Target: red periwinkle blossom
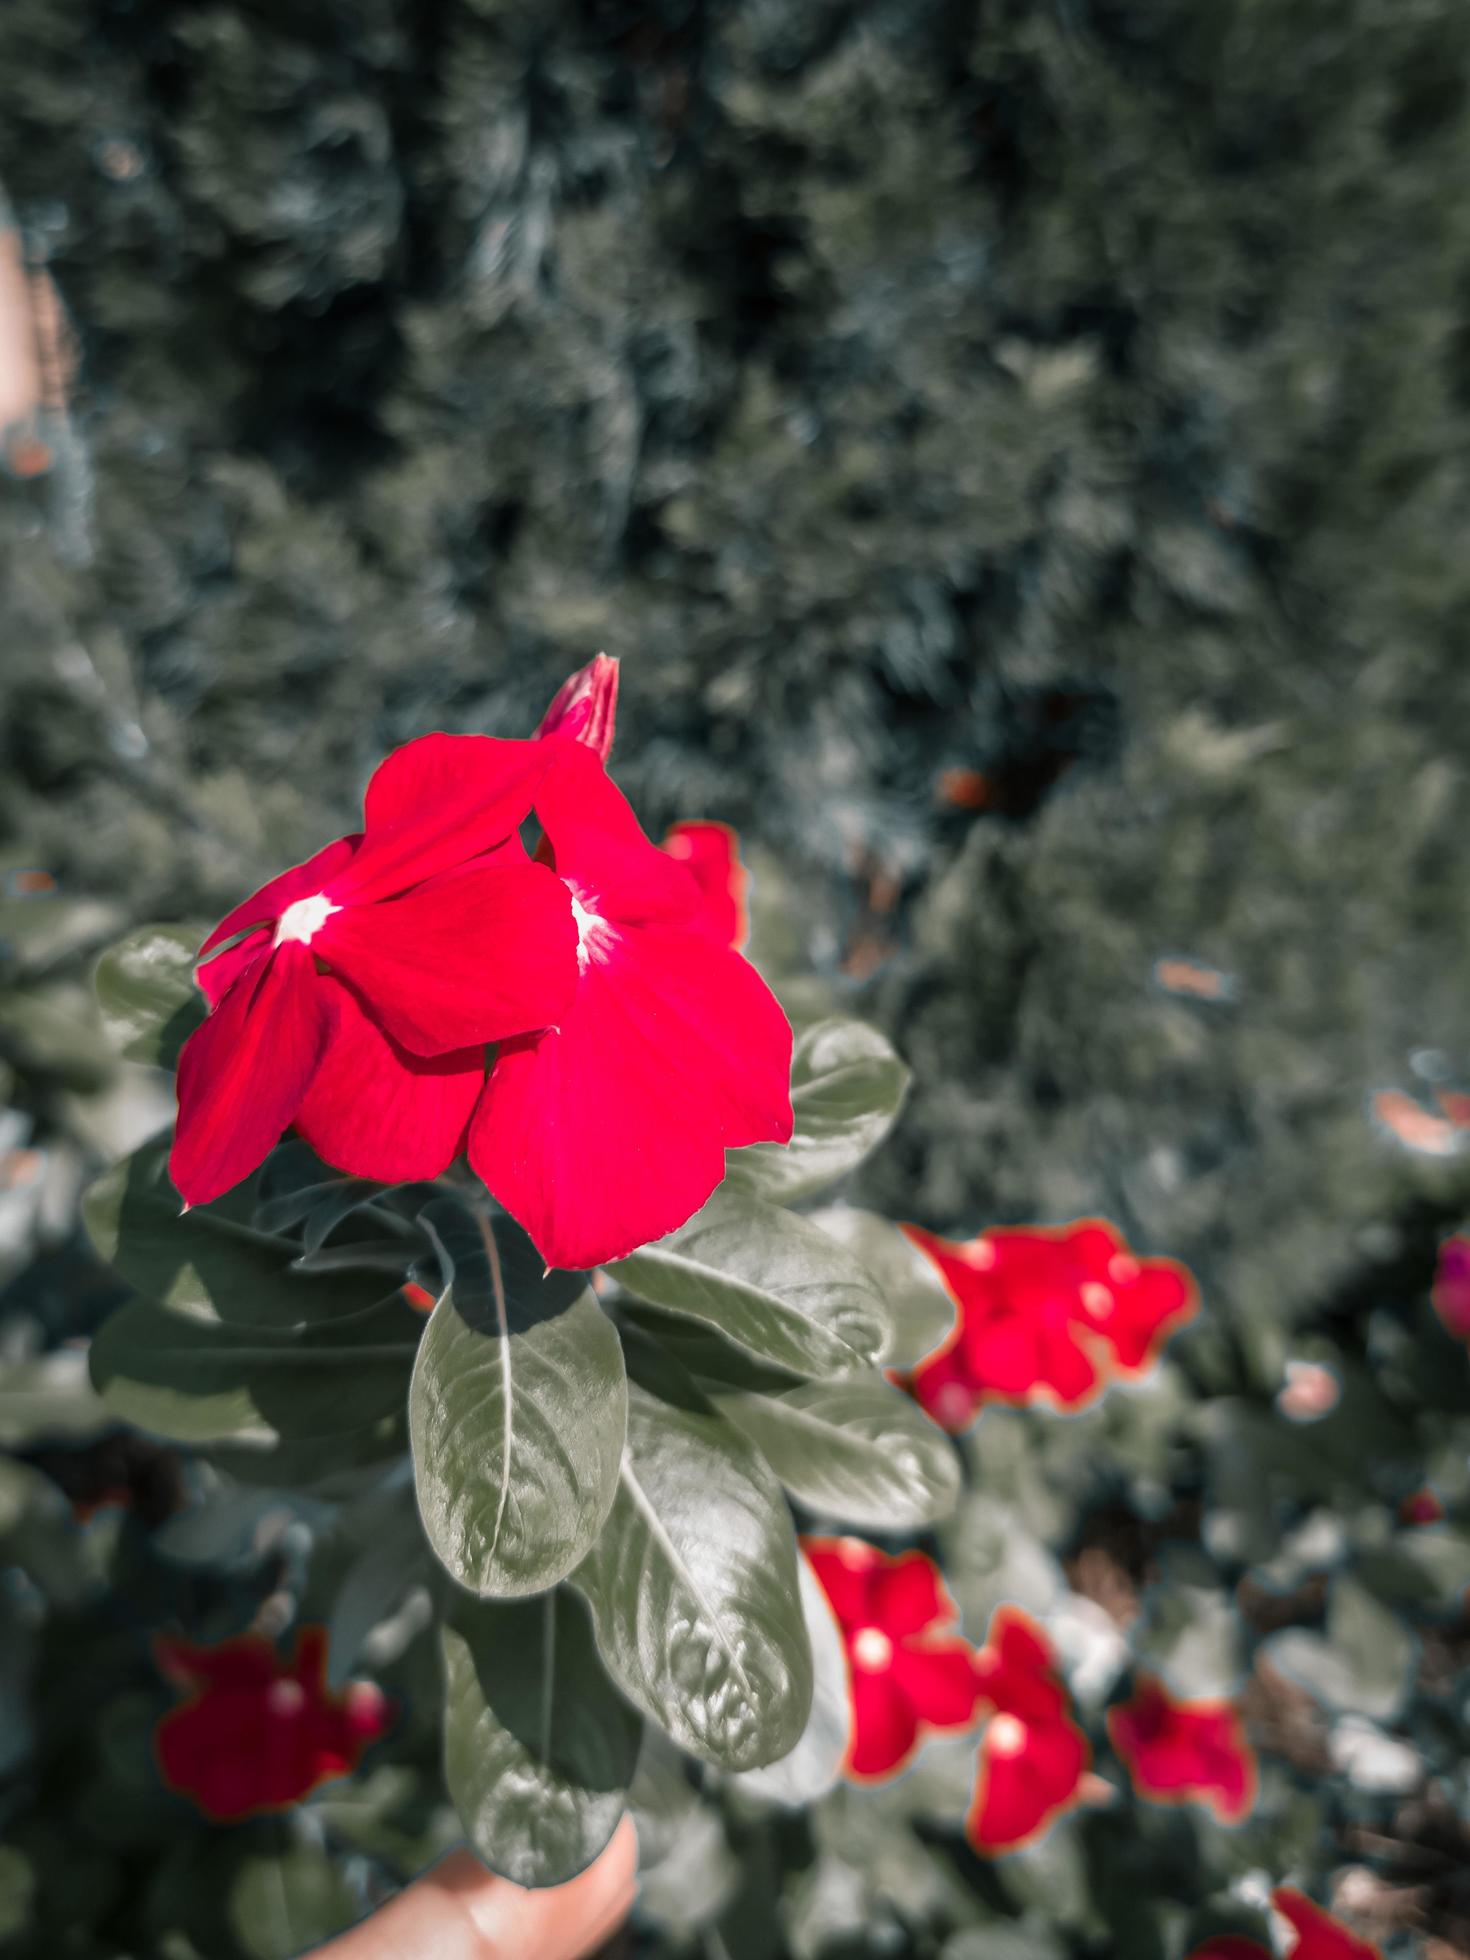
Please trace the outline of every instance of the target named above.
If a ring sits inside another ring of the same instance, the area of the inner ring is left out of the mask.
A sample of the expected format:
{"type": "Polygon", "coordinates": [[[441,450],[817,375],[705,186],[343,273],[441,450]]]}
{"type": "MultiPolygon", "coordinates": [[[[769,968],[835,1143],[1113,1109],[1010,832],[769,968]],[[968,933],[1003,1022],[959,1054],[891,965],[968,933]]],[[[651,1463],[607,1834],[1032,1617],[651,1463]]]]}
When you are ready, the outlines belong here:
{"type": "Polygon", "coordinates": [[[592,661],[569,677],[553,698],[536,732],[538,737],[563,736],[582,742],[605,763],[614,741],[619,679],[619,661],[601,652],[592,661]]]}
{"type": "Polygon", "coordinates": [[[748,877],[740,858],[737,834],[729,825],[711,820],[691,820],[674,823],[663,840],[666,854],[687,865],[703,893],[705,917],[711,935],[724,945],[740,949],[749,935],[749,920],[746,901],[748,877]]]}
{"type": "Polygon", "coordinates": [[[1018,1608],[1002,1607],[993,1615],[987,1644],[975,1660],[976,1681],[980,1699],[994,1711],[981,1737],[977,1782],[965,1829],[973,1848],[988,1855],[1016,1849],[1044,1833],[1059,1816],[1085,1800],[1084,1782],[1091,1767],[1091,1747],[1072,1717],[1070,1697],[1057,1674],[1054,1651],[1040,1627],[1018,1608]]]}
{"type": "Polygon", "coordinates": [[[1223,1824],[1242,1822],[1254,1805],[1257,1786],[1256,1756],[1246,1739],[1239,1711],[1227,1700],[1175,1700],[1158,1680],[1140,1677],[1131,1700],[1108,1711],[1108,1733],[1139,1794],[1156,1802],[1203,1802],[1223,1824]]]}
{"type": "Polygon", "coordinates": [[[1440,1246],[1431,1297],[1434,1308],[1447,1331],[1456,1339],[1470,1342],[1470,1236],[1458,1235],[1445,1239],[1440,1246]]]}
{"type": "Polygon", "coordinates": [[[376,770],[365,796],[363,833],[337,840],[236,907],[206,939],[203,954],[243,934],[197,972],[212,1010],[183,1048],[178,1073],[179,1116],[170,1174],[188,1204],[212,1200],[250,1174],[293,1123],[326,1161],[353,1174],[388,1180],[438,1175],[457,1154],[483,1080],[485,1043],[554,1024],[571,1003],[577,982],[577,934],[565,888],[546,867],[528,861],[517,834],[550,757],[542,743],[432,733],[396,751],[376,770]]]}
{"type": "Polygon", "coordinates": [[[788,1142],[793,1122],[789,1088],[792,1036],[785,1014],[752,966],[709,934],[702,891],[690,871],[652,844],[590,747],[555,734],[537,745],[551,758],[534,804],[545,834],[541,851],[570,895],[577,936],[577,975],[572,999],[547,1030],[503,1041],[470,1128],[469,1161],[491,1192],[526,1229],[550,1267],[584,1268],[616,1259],[685,1222],[723,1179],[726,1149],[764,1141],[788,1142]]]}
{"type": "Polygon", "coordinates": [[[212,1645],[195,1645],[182,1639],[160,1639],[155,1648],[162,1673],[189,1698],[162,1719],[155,1730],[154,1747],[161,1774],[170,1788],[189,1797],[208,1818],[223,1822],[290,1806],[323,1782],[354,1770],[366,1748],[390,1726],[391,1706],[376,1685],[352,1682],[340,1696],[327,1689],[327,1637],[323,1627],[301,1629],[288,1663],[263,1636],[249,1634],[212,1645]]]}
{"type": "Polygon", "coordinates": [[[863,1541],[850,1538],[802,1540],[802,1548],[833,1609],[841,1630],[849,1666],[853,1721],[846,1770],[854,1780],[873,1781],[891,1777],[903,1768],[926,1733],[966,1728],[974,1721],[976,1700],[975,1649],[955,1632],[956,1608],[933,1561],[916,1550],[892,1557],[863,1541]]]}
{"type": "Polygon", "coordinates": [[[1058,1228],[996,1229],[966,1243],[950,1242],[913,1226],[904,1227],[911,1240],[934,1262],[958,1306],[955,1328],[944,1346],[920,1364],[909,1380],[910,1391],[938,1423],[954,1432],[965,1428],[989,1400],[1020,1404],[1044,1400],[1065,1411],[1082,1408],[1111,1380],[1139,1375],[1152,1366],[1168,1333],[1197,1310],[1197,1291],[1189,1271],[1173,1260],[1137,1258],[1114,1228],[1102,1221],[1086,1220],[1058,1228]]]}
{"type": "MultiPolygon", "coordinates": [[[[1295,1938],[1285,1960],[1383,1960],[1378,1947],[1353,1935],[1326,1911],[1294,1888],[1278,1888],[1272,1895],[1272,1904],[1294,1930],[1295,1938]]],[[[1238,1935],[1217,1935],[1192,1950],[1187,1960],[1271,1960],[1270,1949],[1256,1940],[1238,1935]]]]}

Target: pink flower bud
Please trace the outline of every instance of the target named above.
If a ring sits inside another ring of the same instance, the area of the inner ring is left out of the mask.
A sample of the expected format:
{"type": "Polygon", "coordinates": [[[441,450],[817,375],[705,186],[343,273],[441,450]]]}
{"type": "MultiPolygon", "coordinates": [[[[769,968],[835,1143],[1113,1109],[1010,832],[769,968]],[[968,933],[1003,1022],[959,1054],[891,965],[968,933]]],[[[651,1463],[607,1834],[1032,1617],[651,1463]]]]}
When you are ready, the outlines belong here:
{"type": "Polygon", "coordinates": [[[592,749],[605,764],[614,740],[619,674],[619,660],[602,652],[568,679],[555,694],[536,732],[539,737],[559,735],[570,737],[592,749]]]}

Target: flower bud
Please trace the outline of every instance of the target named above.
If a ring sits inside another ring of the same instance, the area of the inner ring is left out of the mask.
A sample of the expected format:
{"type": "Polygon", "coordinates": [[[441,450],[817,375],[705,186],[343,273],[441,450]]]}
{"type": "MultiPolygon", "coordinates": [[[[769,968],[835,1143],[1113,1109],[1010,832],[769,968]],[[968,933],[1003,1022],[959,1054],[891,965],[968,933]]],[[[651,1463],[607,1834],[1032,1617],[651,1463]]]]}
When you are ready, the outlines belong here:
{"type": "Polygon", "coordinates": [[[572,675],[555,694],[536,732],[539,737],[559,735],[574,738],[593,750],[606,763],[614,738],[619,672],[618,658],[599,652],[592,661],[572,675]]]}

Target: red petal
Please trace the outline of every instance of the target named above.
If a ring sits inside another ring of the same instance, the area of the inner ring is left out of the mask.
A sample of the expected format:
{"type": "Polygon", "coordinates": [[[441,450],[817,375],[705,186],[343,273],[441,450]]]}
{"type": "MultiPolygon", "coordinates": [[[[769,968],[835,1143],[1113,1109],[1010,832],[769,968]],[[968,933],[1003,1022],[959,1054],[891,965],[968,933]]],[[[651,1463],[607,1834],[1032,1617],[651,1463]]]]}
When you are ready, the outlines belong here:
{"type": "Polygon", "coordinates": [[[908,1386],[915,1399],[932,1419],[951,1434],[961,1434],[974,1422],[983,1404],[984,1394],[970,1379],[964,1364],[963,1350],[952,1342],[919,1365],[909,1379],[908,1386]]]}
{"type": "Polygon", "coordinates": [[[964,1640],[958,1639],[901,1642],[895,1649],[893,1668],[895,1678],[922,1722],[937,1728],[966,1727],[976,1718],[978,1693],[974,1650],[964,1640]]]}
{"type": "Polygon", "coordinates": [[[177,1076],[179,1118],[169,1167],[174,1183],[188,1204],[206,1203],[233,1187],[260,1164],[295,1117],[322,1053],[331,1023],[309,952],[299,944],[289,942],[255,963],[183,1046],[177,1076]]]}
{"type": "Polygon", "coordinates": [[[870,1601],[874,1580],[886,1562],[885,1557],[877,1548],[857,1538],[846,1537],[835,1539],[802,1538],[799,1543],[841,1626],[845,1631],[872,1623],[870,1601]]]}
{"type": "Polygon", "coordinates": [[[542,738],[557,735],[578,740],[605,763],[613,744],[619,679],[619,661],[603,652],[567,679],[556,693],[535,733],[542,738]]]}
{"type": "Polygon", "coordinates": [[[627,801],[589,750],[567,741],[547,745],[552,758],[536,800],[536,810],[544,828],[558,874],[567,880],[586,909],[617,925],[664,924],[699,930],[704,911],[700,890],[691,871],[651,844],[627,801]]]}
{"type": "Polygon", "coordinates": [[[195,978],[211,1007],[217,1007],[230,988],[251,963],[270,950],[272,933],[267,929],[260,929],[249,933],[235,945],[218,954],[196,970],[195,978]]]}
{"type": "Polygon", "coordinates": [[[1187,1960],[1272,1960],[1269,1950],[1259,1942],[1245,1936],[1226,1934],[1213,1936],[1191,1952],[1187,1960]]]}
{"type": "Polygon", "coordinates": [[[616,1259],[680,1226],[703,1204],[724,1175],[726,1149],[764,1140],[788,1141],[792,1122],[789,1089],[791,1034],[785,1015],[758,975],[741,957],[691,933],[652,928],[617,932],[605,927],[558,1032],[502,1046],[471,1128],[469,1160],[493,1194],[523,1225],[550,1266],[580,1269],[616,1259]]]}
{"type": "Polygon", "coordinates": [[[1141,1372],[1152,1366],[1167,1335],[1176,1325],[1192,1317],[1198,1308],[1198,1294],[1192,1277],[1184,1266],[1165,1260],[1140,1261],[1137,1277],[1116,1289],[1113,1309],[1096,1320],[1097,1332],[1114,1347],[1118,1369],[1132,1373],[1141,1372]]]}
{"type": "Polygon", "coordinates": [[[417,1054],[437,1055],[557,1024],[570,1007],[577,980],[577,934],[568,893],[559,879],[543,866],[525,862],[470,866],[444,875],[398,899],[378,905],[348,905],[325,920],[311,948],[352,984],[387,1034],[417,1054]]]}
{"type": "Polygon", "coordinates": [[[665,853],[689,867],[699,887],[703,903],[700,926],[719,942],[738,949],[748,937],[749,919],[746,906],[747,874],[739,857],[738,836],[728,825],[713,821],[687,821],[674,824],[664,838],[665,853]]]}
{"type": "Polygon", "coordinates": [[[1222,1822],[1237,1823],[1249,1812],[1255,1798],[1256,1766],[1238,1712],[1229,1701],[1176,1702],[1158,1682],[1145,1678],[1139,1682],[1133,1699],[1110,1710],[1107,1721],[1110,1736],[1140,1795],[1158,1801],[1201,1801],[1209,1805],[1222,1822]]]}
{"type": "Polygon", "coordinates": [[[485,1080],[485,1051],[481,1045],[431,1058],[416,1056],[387,1038],[365,1012],[351,989],[328,975],[319,980],[334,1013],[333,1032],[294,1124],[323,1161],[352,1175],[387,1182],[436,1178],[461,1152],[470,1117],[485,1080]]]}
{"type": "Polygon", "coordinates": [[[1297,1935],[1297,1941],[1287,1960],[1382,1960],[1378,1947],[1357,1938],[1309,1898],[1292,1888],[1280,1888],[1272,1894],[1272,1904],[1290,1923],[1297,1935]]]}
{"type": "Polygon", "coordinates": [[[853,1728],[847,1766],[850,1775],[866,1780],[891,1775],[902,1766],[915,1747],[919,1733],[915,1712],[904,1696],[891,1671],[873,1672],[853,1667],[851,1681],[853,1728]]]}
{"type": "Polygon", "coordinates": [[[959,1616],[935,1562],[920,1551],[911,1551],[885,1561],[873,1580],[868,1603],[871,1622],[895,1639],[915,1634],[938,1622],[951,1623],[959,1616]]]}
{"type": "Polygon", "coordinates": [[[1020,1748],[1001,1749],[993,1738],[998,1724],[993,1723],[981,1745],[979,1775],[973,1804],[966,1822],[966,1835],[977,1850],[991,1852],[1015,1849],[1045,1830],[1077,1797],[1078,1786],[1090,1763],[1090,1752],[1085,1738],[1069,1720],[1027,1726],[1020,1748]]]}
{"type": "Polygon", "coordinates": [[[534,792],[547,763],[547,752],[538,743],[435,732],[403,746],[379,765],[365,793],[363,842],[347,876],[335,882],[332,896],[358,904],[391,897],[486,852],[515,832],[529,813],[534,792]]]}
{"type": "Polygon", "coordinates": [[[359,836],[349,836],[334,841],[301,865],[292,868],[269,881],[227,915],[204,942],[200,955],[250,926],[275,922],[291,903],[316,895],[350,863],[360,841],[359,836]]]}

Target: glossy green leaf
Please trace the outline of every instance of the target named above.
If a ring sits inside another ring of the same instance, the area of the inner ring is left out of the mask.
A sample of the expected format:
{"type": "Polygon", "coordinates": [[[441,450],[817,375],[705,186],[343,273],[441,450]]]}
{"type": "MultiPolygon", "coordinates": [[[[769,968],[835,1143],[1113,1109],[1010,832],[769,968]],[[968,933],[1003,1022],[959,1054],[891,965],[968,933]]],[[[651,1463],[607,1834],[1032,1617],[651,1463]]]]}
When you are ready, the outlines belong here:
{"type": "Polygon", "coordinates": [[[629,1291],[656,1306],[706,1322],[727,1339],[762,1360],[804,1376],[827,1376],[861,1369],[879,1359],[890,1337],[887,1308],[874,1280],[854,1256],[809,1222],[751,1196],[721,1188],[684,1227],[608,1268],[629,1291]]]}
{"type": "Polygon", "coordinates": [[[300,1246],[245,1225],[229,1201],[185,1210],[167,1174],[168,1143],[155,1140],[118,1165],[90,1188],[82,1202],[84,1224],[97,1250],[140,1294],[195,1318],[281,1329],[363,1309],[384,1292],[383,1280],[344,1272],[312,1277],[290,1269],[300,1246]]]}
{"type": "Polygon", "coordinates": [[[852,1732],[852,1696],[845,1642],[829,1600],[805,1557],[798,1562],[801,1603],[813,1659],[814,1691],[809,1719],[794,1749],[765,1768],[740,1773],[739,1787],[763,1799],[789,1807],[806,1806],[828,1793],[840,1779],[852,1732]]]}
{"type": "Polygon", "coordinates": [[[299,1328],[282,1329],[202,1319],[140,1300],[130,1302],[104,1322],[90,1349],[93,1384],[114,1416],[155,1434],[189,1444],[233,1438],[263,1445],[298,1437],[316,1443],[372,1425],[401,1410],[422,1322],[395,1294],[360,1313],[299,1328]]]}
{"type": "Polygon", "coordinates": [[[538,1592],[566,1575],[594,1543],[612,1504],[626,1425],[627,1393],[620,1342],[581,1273],[546,1270],[524,1232],[503,1216],[494,1219],[455,1200],[441,1199],[425,1208],[423,1222],[439,1244],[448,1286],[429,1317],[409,1394],[410,1428],[420,1511],[432,1548],[456,1581],[480,1595],[506,1597],[538,1592]]]}
{"type": "Polygon", "coordinates": [[[908,1068],[878,1030],[851,1018],[828,1018],[802,1029],[796,1041],[792,1069],[793,1135],[788,1145],[760,1144],[728,1154],[727,1185],[779,1204],[789,1204],[830,1186],[860,1163],[885,1138],[901,1107],[909,1079],[908,1068]]]}
{"type": "Polygon", "coordinates": [[[147,925],[126,936],[101,955],[94,970],[94,985],[105,1032],[120,1054],[129,1059],[174,1069],[182,1043],[205,1016],[206,1003],[193,978],[198,949],[208,929],[185,925],[147,925]]]}
{"type": "Polygon", "coordinates": [[[811,1509],[859,1527],[888,1531],[915,1529],[952,1511],[959,1491],[959,1462],[952,1443],[907,1396],[880,1379],[868,1377],[808,1383],[777,1393],[721,1392],[713,1395],[717,1408],[756,1445],[785,1487],[811,1509]]]}
{"type": "Polygon", "coordinates": [[[490,1868],[524,1887],[563,1883],[588,1866],[609,1841],[622,1815],[638,1756],[642,1720],[613,1687],[598,1657],[583,1602],[563,1587],[529,1600],[491,1601],[456,1595],[441,1631],[446,1686],[444,1720],[446,1781],[468,1838],[490,1868]]]}
{"type": "Polygon", "coordinates": [[[812,1657],[800,1606],[794,1532],[779,1486],[762,1457],[667,1356],[630,1333],[628,1441],[614,1506],[596,1546],[572,1577],[591,1606],[599,1651],[619,1688],[682,1747],[716,1766],[740,1771],[771,1763],[795,1747],[809,1717],[813,1688],[812,1657]]]}
{"type": "Polygon", "coordinates": [[[810,1221],[853,1253],[875,1280],[888,1305],[893,1330],[884,1359],[888,1366],[905,1370],[913,1368],[942,1345],[953,1330],[957,1305],[933,1264],[896,1224],[874,1213],[850,1206],[831,1206],[808,1214],[810,1221]]]}

